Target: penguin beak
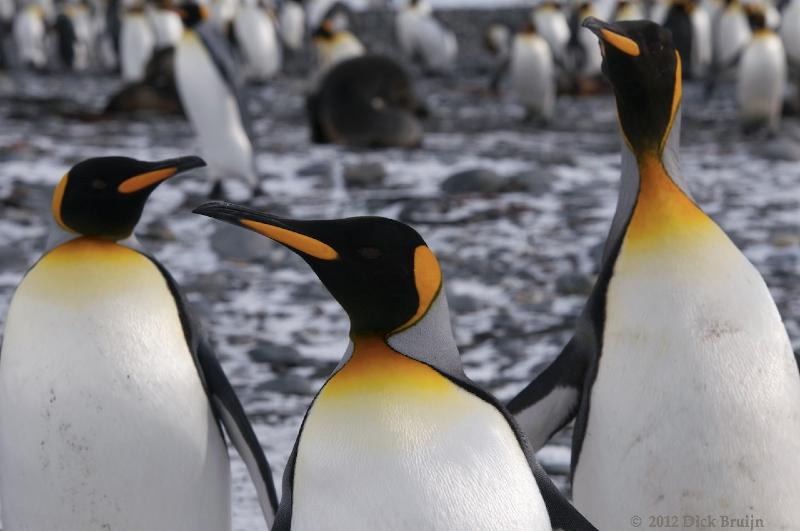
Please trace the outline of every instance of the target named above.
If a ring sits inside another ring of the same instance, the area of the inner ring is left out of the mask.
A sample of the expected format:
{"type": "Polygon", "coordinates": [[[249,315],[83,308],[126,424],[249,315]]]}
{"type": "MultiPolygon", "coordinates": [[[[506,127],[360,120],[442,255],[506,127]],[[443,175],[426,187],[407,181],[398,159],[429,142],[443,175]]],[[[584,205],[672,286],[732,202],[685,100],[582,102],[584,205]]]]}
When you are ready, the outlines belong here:
{"type": "Polygon", "coordinates": [[[119,184],[118,191],[123,194],[128,194],[135,193],[154,186],[173,176],[191,169],[206,166],[205,160],[195,156],[187,156],[150,163],[147,172],[131,177],[119,184]]]}
{"type": "Polygon", "coordinates": [[[302,258],[311,257],[321,260],[330,261],[340,258],[338,252],[328,244],[310,234],[312,227],[320,222],[293,220],[270,215],[238,205],[222,202],[208,202],[197,208],[192,212],[244,227],[269,238],[300,254],[302,258]]]}
{"type": "Polygon", "coordinates": [[[634,40],[624,35],[618,26],[600,20],[595,17],[588,17],[583,21],[582,25],[594,33],[602,42],[611,46],[625,54],[634,57],[638,57],[641,53],[639,46],[634,40]]]}

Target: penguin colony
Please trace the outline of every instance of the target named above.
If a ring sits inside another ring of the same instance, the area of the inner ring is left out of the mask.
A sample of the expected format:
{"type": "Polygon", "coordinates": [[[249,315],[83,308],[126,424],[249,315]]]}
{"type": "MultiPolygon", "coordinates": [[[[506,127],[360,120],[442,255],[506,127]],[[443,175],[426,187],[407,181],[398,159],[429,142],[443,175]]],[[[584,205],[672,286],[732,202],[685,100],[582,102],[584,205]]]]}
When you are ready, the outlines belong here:
{"type": "Polygon", "coordinates": [[[704,78],[710,94],[719,81],[732,76],[744,131],[777,132],[792,71],[800,59],[800,0],[789,0],[780,11],[771,4],[675,0],[646,4],[625,0],[606,5],[579,2],[570,13],[558,2],[541,2],[516,28],[487,24],[486,43],[499,64],[490,86],[498,91],[504,71],[510,71],[512,92],[531,120],[552,122],[558,92],[589,93],[605,78],[616,100],[622,156],[619,198],[596,282],[563,353],[506,405],[466,377],[452,331],[442,271],[434,252],[411,226],[381,217],[297,221],[241,205],[262,193],[244,89],[245,82],[264,83],[280,72],[284,56],[313,46],[317,61],[308,74],[307,107],[312,140],[361,147],[416,147],[422,143],[424,109],[414,92],[411,71],[450,77],[459,51],[455,35],[424,0],[412,0],[398,9],[396,40],[409,65],[369,52],[351,29],[346,5],[288,0],[277,7],[255,1],[172,4],[168,1],[52,4],[38,0],[22,5],[0,3],[0,14],[16,54],[1,63],[7,68],[83,70],[113,65],[128,88],[146,86],[155,57],[171,65],[175,92],[204,154],[152,162],[117,156],[86,159],[65,172],[53,191],[49,245],[16,289],[6,319],[0,362],[0,493],[4,530],[230,531],[231,485],[226,439],[242,457],[257,494],[266,524],[272,530],[631,530],[631,516],[715,514],[724,509],[757,514],[768,529],[800,529],[800,374],[784,325],[761,275],[692,197],[678,161],[684,79],[704,78]],[[168,270],[138,244],[134,232],[148,199],[162,182],[208,165],[211,199],[194,212],[257,233],[299,254],[349,316],[349,346],[305,413],[278,494],[269,464],[238,397],[168,270]],[[574,419],[570,500],[558,491],[533,455],[552,435],[574,419]]]}

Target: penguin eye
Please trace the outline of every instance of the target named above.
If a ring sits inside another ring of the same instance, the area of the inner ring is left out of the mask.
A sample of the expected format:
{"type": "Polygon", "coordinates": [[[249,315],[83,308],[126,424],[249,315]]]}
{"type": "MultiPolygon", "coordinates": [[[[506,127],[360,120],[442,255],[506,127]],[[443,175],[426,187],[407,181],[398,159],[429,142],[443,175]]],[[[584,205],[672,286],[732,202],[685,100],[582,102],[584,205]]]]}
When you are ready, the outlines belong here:
{"type": "Polygon", "coordinates": [[[94,179],[91,184],[92,188],[95,190],[104,190],[107,186],[107,184],[104,180],[100,179],[94,179]]]}
{"type": "Polygon", "coordinates": [[[356,251],[358,255],[365,259],[370,260],[374,260],[382,256],[382,252],[380,249],[373,247],[362,247],[356,251]]]}

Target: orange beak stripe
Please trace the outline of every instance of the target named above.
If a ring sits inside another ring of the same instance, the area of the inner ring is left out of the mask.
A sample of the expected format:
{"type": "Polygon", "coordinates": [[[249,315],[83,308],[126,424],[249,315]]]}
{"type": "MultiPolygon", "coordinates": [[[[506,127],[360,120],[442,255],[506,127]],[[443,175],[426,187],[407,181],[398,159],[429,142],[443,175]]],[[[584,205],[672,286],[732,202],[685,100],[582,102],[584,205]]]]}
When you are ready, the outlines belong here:
{"type": "Polygon", "coordinates": [[[322,260],[334,260],[338,258],[338,254],[335,249],[320,241],[305,235],[290,230],[259,222],[243,219],[238,220],[242,225],[251,229],[267,237],[303,253],[322,260]]]}
{"type": "Polygon", "coordinates": [[[160,182],[172,176],[177,172],[177,168],[167,168],[146,173],[132,177],[122,182],[118,187],[118,192],[125,194],[135,193],[152,185],[160,182]]]}
{"type": "Polygon", "coordinates": [[[613,32],[606,29],[602,29],[601,32],[603,40],[625,54],[636,57],[640,55],[640,49],[637,43],[631,39],[613,32]]]}

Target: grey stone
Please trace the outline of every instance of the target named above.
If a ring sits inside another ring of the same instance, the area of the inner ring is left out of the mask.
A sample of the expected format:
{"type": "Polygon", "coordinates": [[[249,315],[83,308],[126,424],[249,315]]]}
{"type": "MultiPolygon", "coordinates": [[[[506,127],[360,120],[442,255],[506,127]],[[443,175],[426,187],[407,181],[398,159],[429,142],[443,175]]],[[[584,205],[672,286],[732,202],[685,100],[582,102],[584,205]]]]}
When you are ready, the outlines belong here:
{"type": "Polygon", "coordinates": [[[331,164],[327,162],[313,162],[297,170],[295,174],[299,177],[321,177],[330,178],[333,172],[331,164]]]}
{"type": "Polygon", "coordinates": [[[374,161],[351,165],[346,165],[344,168],[343,177],[347,186],[356,188],[378,186],[383,182],[386,176],[386,171],[382,163],[374,161]]]}
{"type": "Polygon", "coordinates": [[[275,245],[270,243],[266,238],[244,229],[231,225],[219,223],[211,238],[211,246],[214,251],[221,259],[234,261],[251,262],[266,259],[275,249],[275,245]]]}
{"type": "Polygon", "coordinates": [[[260,383],[254,388],[258,392],[263,392],[267,391],[280,393],[284,394],[313,395],[316,391],[309,380],[293,375],[288,375],[260,383]]]}
{"type": "Polygon", "coordinates": [[[592,287],[592,281],[585,275],[578,273],[567,273],[559,276],[556,280],[556,290],[560,293],[566,295],[581,295],[588,294],[592,287]]]}
{"type": "Polygon", "coordinates": [[[507,184],[507,179],[500,176],[492,170],[481,168],[462,171],[453,174],[443,181],[440,188],[445,192],[449,194],[482,193],[497,193],[502,192],[507,184]]]}
{"type": "Polygon", "coordinates": [[[263,363],[286,365],[292,366],[297,365],[302,361],[302,357],[296,348],[286,345],[280,345],[266,341],[259,341],[255,347],[248,352],[250,359],[256,362],[263,363]]]}

